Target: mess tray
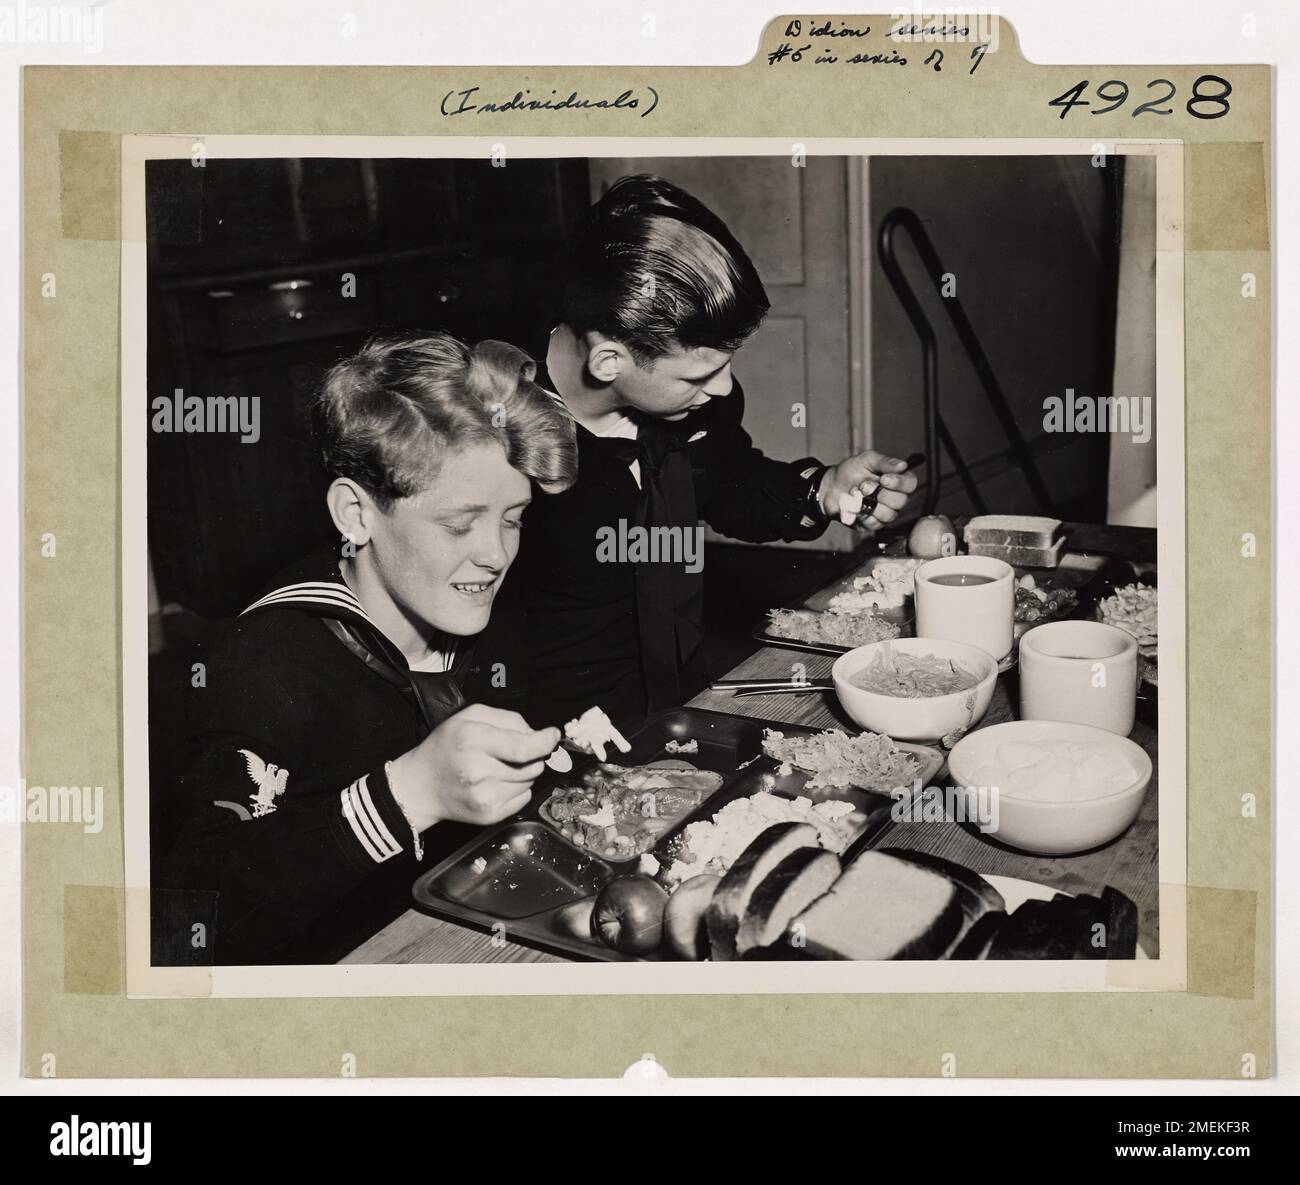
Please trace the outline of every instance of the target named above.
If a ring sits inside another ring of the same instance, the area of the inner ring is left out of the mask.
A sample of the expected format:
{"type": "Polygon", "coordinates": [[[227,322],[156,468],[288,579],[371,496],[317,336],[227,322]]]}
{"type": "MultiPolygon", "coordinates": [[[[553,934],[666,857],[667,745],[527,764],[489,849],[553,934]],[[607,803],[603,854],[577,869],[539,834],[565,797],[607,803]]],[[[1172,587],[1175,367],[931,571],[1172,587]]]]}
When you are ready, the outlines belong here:
{"type": "MultiPolygon", "coordinates": [[[[556,786],[570,780],[593,762],[588,758],[564,776],[548,771],[534,785],[532,802],[523,812],[483,832],[418,879],[412,889],[415,905],[425,912],[539,949],[579,959],[621,962],[629,957],[596,941],[577,938],[556,928],[556,915],[563,906],[594,896],[609,878],[636,870],[637,859],[617,863],[572,845],[540,817],[539,808],[556,786]]],[[[891,797],[858,789],[806,791],[808,775],[797,769],[783,774],[777,763],[762,753],[763,730],[770,727],[788,735],[806,735],[818,729],[691,708],[679,708],[654,716],[629,735],[631,752],[618,758],[623,765],[643,764],[665,758],[678,758],[723,775],[723,784],[665,832],[650,853],[662,866],[672,862],[684,827],[699,819],[709,819],[728,802],[763,791],[787,797],[834,798],[851,802],[856,809],[848,818],[854,830],[853,850],[874,844],[891,825],[891,797]],[[668,741],[697,742],[698,752],[667,752],[668,741]]],[[[935,750],[899,742],[899,748],[912,752],[920,762],[923,785],[939,776],[945,758],[935,750]]]]}

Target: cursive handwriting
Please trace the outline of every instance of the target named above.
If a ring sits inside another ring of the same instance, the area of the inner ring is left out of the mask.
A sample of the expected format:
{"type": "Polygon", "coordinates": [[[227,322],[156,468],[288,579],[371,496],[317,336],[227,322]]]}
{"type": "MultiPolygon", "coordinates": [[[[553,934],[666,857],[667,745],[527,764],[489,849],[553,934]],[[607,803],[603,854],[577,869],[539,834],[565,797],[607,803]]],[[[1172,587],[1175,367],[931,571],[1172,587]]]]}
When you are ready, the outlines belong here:
{"type": "Polygon", "coordinates": [[[575,89],[561,99],[558,90],[552,89],[545,95],[535,95],[531,89],[518,90],[508,99],[480,100],[478,87],[449,91],[442,99],[439,110],[447,117],[469,114],[490,114],[520,111],[563,111],[581,109],[600,109],[638,111],[643,119],[658,107],[659,96],[655,88],[647,86],[649,105],[642,110],[643,100],[635,89],[626,89],[612,98],[590,98],[582,96],[575,89]]]}
{"type": "Polygon", "coordinates": [[[813,24],[809,26],[808,35],[815,37],[864,37],[870,34],[871,26],[854,27],[846,25],[841,21],[841,27],[837,29],[833,28],[831,20],[827,20],[822,25],[813,24]]]}

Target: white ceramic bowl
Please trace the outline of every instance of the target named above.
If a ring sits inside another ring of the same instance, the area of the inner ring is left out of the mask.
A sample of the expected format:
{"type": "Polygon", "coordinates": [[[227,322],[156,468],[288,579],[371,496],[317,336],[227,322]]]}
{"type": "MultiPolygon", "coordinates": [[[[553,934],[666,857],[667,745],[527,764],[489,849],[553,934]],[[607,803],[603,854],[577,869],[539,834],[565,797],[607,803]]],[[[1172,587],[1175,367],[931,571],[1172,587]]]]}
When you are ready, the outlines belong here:
{"type": "Polygon", "coordinates": [[[1152,775],[1151,759],[1139,745],[1104,729],[1082,724],[1044,721],[1011,721],[979,730],[961,739],[948,756],[951,780],[960,787],[979,786],[978,768],[987,763],[998,746],[1009,741],[1029,743],[1048,741],[1101,741],[1122,753],[1135,772],[1134,781],[1125,788],[1074,802],[1021,798],[995,790],[998,822],[990,837],[1017,848],[1044,855],[1060,855],[1087,850],[1108,843],[1125,831],[1137,816],[1152,775]]]}
{"type": "Polygon", "coordinates": [[[987,652],[968,643],[930,638],[899,638],[869,644],[850,650],[835,661],[831,673],[838,699],[847,714],[863,728],[904,740],[932,740],[942,737],[956,729],[972,727],[982,719],[989,706],[997,676],[997,664],[987,652]],[[969,670],[982,676],[978,685],[971,690],[939,696],[908,698],[881,694],[853,686],[849,679],[870,663],[881,650],[887,646],[899,653],[934,656],[954,660],[969,670]]]}

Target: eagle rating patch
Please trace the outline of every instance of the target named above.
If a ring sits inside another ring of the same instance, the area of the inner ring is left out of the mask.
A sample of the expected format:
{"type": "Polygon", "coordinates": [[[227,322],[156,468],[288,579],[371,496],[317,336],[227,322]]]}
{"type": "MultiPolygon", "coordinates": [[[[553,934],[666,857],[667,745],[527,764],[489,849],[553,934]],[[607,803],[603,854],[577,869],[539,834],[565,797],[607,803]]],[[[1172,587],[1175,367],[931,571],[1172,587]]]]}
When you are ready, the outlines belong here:
{"type": "Polygon", "coordinates": [[[268,764],[252,751],[241,749],[240,754],[245,758],[248,774],[258,788],[249,796],[253,818],[262,817],[273,812],[276,808],[275,799],[285,792],[289,771],[272,763],[268,764]]]}

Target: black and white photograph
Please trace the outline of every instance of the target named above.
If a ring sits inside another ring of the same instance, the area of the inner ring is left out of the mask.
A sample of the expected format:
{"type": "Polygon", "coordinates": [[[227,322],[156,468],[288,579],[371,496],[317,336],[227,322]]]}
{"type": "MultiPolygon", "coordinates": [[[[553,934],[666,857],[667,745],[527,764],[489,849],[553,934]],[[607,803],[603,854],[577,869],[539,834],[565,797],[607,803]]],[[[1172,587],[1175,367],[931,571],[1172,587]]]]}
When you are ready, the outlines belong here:
{"type": "Polygon", "coordinates": [[[139,232],[123,249],[123,678],[145,680],[127,711],[127,884],[147,889],[127,919],[136,988],[254,968],[250,982],[275,992],[518,990],[520,968],[572,991],[828,991],[868,983],[883,990],[1098,990],[1178,981],[1183,919],[1169,888],[1182,885],[1185,799],[1181,583],[1159,606],[1171,644],[1159,647],[1158,587],[1183,580],[1181,353],[1181,246],[1164,206],[1181,202],[1178,148],[1062,142],[710,143],[565,142],[440,155],[436,144],[375,141],[362,150],[265,137],[123,138],[123,218],[139,232]]]}

